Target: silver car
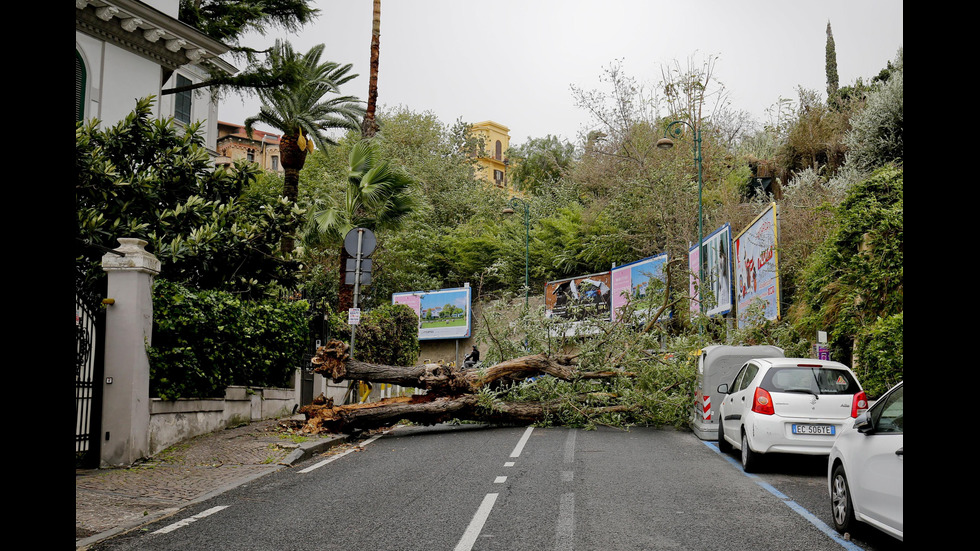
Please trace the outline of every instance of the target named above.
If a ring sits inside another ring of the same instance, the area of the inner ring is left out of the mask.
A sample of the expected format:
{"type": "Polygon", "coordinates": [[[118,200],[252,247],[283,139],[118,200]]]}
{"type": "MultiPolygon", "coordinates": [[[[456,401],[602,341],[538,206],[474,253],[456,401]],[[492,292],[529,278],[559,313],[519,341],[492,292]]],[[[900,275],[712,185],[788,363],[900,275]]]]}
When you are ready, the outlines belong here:
{"type": "Polygon", "coordinates": [[[835,529],[841,533],[853,531],[857,521],[871,525],[903,541],[903,476],[904,472],[903,437],[903,383],[899,383],[879,399],[869,410],[840,432],[831,450],[828,465],[828,483],[835,529]]]}

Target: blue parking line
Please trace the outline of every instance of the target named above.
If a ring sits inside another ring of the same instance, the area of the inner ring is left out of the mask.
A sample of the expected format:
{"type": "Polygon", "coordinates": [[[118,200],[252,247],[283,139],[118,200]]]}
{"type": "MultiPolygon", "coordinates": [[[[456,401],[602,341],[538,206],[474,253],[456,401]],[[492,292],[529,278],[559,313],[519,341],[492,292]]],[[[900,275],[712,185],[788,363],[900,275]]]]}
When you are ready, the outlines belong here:
{"type": "Polygon", "coordinates": [[[775,496],[792,509],[829,537],[838,543],[845,549],[852,551],[864,551],[861,547],[851,542],[844,539],[832,528],[818,518],[812,513],[766,482],[756,475],[749,473],[745,473],[741,466],[740,462],[736,461],[728,455],[723,453],[719,450],[716,442],[708,441],[701,441],[708,447],[714,451],[725,460],[743,472],[743,474],[754,481],[760,486],[775,496]]]}

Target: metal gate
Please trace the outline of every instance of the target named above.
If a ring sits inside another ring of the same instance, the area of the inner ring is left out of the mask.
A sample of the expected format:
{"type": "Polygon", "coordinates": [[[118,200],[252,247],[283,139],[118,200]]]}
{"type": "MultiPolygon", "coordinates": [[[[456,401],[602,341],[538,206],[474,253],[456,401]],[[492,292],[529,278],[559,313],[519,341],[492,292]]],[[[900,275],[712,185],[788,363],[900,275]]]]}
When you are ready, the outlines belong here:
{"type": "Polygon", "coordinates": [[[298,361],[302,368],[300,404],[303,406],[313,404],[314,380],[313,364],[310,360],[314,357],[319,346],[326,343],[332,336],[330,328],[330,324],[324,319],[328,309],[324,306],[322,298],[318,299],[310,296],[304,291],[298,296],[309,303],[308,319],[309,341],[303,357],[298,361]]]}
{"type": "Polygon", "coordinates": [[[101,425],[103,362],[104,354],[105,314],[101,304],[101,296],[92,296],[76,285],[76,339],[77,345],[76,368],[76,386],[75,390],[76,404],[75,429],[76,449],[76,468],[91,468],[98,467],[100,459],[100,439],[101,425]]]}

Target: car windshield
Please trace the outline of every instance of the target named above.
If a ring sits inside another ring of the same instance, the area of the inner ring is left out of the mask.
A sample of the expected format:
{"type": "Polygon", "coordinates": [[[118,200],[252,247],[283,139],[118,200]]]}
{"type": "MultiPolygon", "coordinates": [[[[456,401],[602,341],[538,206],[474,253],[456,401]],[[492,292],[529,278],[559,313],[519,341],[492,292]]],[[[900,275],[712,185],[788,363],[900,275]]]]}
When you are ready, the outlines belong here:
{"type": "Polygon", "coordinates": [[[834,394],[855,394],[861,390],[853,376],[846,370],[829,367],[795,367],[778,367],[770,369],[761,384],[762,388],[772,392],[799,392],[819,395],[834,394]]]}

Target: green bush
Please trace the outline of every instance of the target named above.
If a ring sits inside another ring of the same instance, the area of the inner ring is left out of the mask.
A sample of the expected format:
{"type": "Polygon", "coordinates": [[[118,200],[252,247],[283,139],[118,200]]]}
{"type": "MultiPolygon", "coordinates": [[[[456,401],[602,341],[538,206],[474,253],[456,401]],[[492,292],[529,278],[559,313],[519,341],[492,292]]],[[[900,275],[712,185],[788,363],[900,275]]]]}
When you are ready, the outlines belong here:
{"type": "Polygon", "coordinates": [[[904,316],[902,312],[878,320],[861,331],[858,337],[856,372],[866,392],[872,397],[878,397],[903,379],[903,368],[904,316]]]}
{"type": "Polygon", "coordinates": [[[154,287],[154,326],[152,344],[148,349],[150,368],[150,394],[163,399],[221,397],[228,385],[271,387],[288,386],[295,369],[302,364],[308,341],[307,306],[305,301],[266,300],[250,301],[228,292],[195,290],[158,278],[154,287]]]}
{"type": "MultiPolygon", "coordinates": [[[[387,304],[365,313],[356,329],[355,337],[354,358],[360,361],[395,366],[414,366],[420,352],[420,346],[418,338],[418,318],[410,307],[400,304],[387,304]]],[[[343,340],[349,342],[349,331],[343,340]]]]}

